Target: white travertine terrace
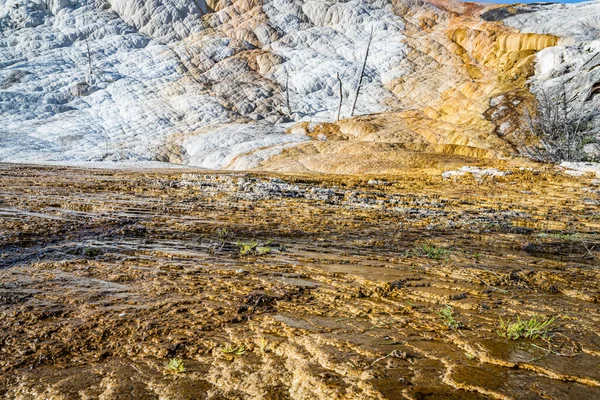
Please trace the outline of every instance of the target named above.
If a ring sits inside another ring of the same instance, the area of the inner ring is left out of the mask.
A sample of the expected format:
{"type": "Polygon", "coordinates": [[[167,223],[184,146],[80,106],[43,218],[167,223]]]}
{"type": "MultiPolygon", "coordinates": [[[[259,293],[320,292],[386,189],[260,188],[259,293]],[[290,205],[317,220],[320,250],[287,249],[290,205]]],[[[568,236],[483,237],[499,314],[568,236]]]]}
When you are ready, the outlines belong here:
{"type": "MultiPolygon", "coordinates": [[[[436,19],[434,23],[445,24],[451,14],[432,5],[416,2],[404,4],[412,13],[411,27],[396,6],[402,2],[381,0],[322,1],[318,0],[149,0],[0,0],[0,162],[105,162],[168,161],[210,168],[250,169],[288,148],[311,139],[304,132],[288,128],[298,121],[333,121],[339,103],[337,74],[344,82],[342,117],[349,117],[350,106],[370,32],[374,34],[356,112],[365,115],[439,103],[442,92],[460,81],[454,74],[461,60],[450,57],[446,38],[416,38],[440,57],[434,57],[406,44],[407,30],[423,29],[420,35],[427,37],[427,28],[419,28],[412,22],[436,19]],[[413,87],[404,94],[392,93],[393,83],[402,78],[413,87]],[[288,81],[291,112],[288,116],[285,88],[288,81]],[[441,75],[428,78],[430,68],[441,75]]],[[[588,60],[600,46],[594,16],[600,13],[598,2],[585,5],[543,7],[539,12],[511,17],[505,22],[522,30],[553,31],[552,22],[581,16],[583,23],[562,23],[557,31],[574,42],[539,52],[538,79],[576,76],[570,65],[587,70],[584,79],[587,85],[600,74],[600,69],[593,69],[600,61],[588,60]]],[[[447,115],[443,122],[454,124],[464,120],[447,115]]],[[[457,139],[469,145],[478,141],[457,139]]]]}

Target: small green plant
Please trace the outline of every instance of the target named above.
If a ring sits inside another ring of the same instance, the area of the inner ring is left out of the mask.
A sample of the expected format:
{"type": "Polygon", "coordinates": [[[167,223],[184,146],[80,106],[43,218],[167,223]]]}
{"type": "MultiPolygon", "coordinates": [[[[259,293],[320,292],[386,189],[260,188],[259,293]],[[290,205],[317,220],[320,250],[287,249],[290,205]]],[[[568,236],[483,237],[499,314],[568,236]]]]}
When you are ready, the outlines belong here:
{"type": "Polygon", "coordinates": [[[232,354],[240,356],[246,353],[247,349],[244,345],[238,345],[240,346],[234,345],[226,345],[221,348],[222,352],[226,354],[232,354]]]}
{"type": "Polygon", "coordinates": [[[259,340],[259,349],[262,354],[263,352],[263,354],[267,352],[269,344],[265,337],[263,336],[261,336],[259,340]]]}
{"type": "Polygon", "coordinates": [[[167,362],[166,367],[167,371],[175,374],[184,373],[186,370],[182,359],[174,358],[172,358],[167,362]]]}
{"type": "Polygon", "coordinates": [[[445,305],[436,311],[436,314],[441,318],[443,322],[448,328],[453,329],[458,329],[463,327],[462,323],[458,321],[455,317],[453,308],[449,305],[445,305]]]}
{"type": "Polygon", "coordinates": [[[517,316],[516,321],[512,322],[512,318],[504,321],[500,316],[500,329],[498,332],[499,335],[508,339],[517,340],[522,338],[527,339],[548,338],[549,330],[550,325],[555,321],[554,317],[543,319],[538,316],[534,316],[528,320],[522,320],[520,316],[517,316]]]}
{"type": "Polygon", "coordinates": [[[271,252],[271,248],[266,246],[260,246],[255,249],[255,254],[260,256],[269,254],[271,252]]]}
{"type": "Polygon", "coordinates": [[[548,238],[562,240],[578,240],[580,236],[576,233],[549,233],[543,232],[538,234],[538,236],[544,238],[548,238]]]}
{"type": "Polygon", "coordinates": [[[233,237],[232,231],[231,233],[227,228],[217,228],[217,230],[216,230],[219,241],[222,243],[226,242],[226,241],[232,237],[233,237]]]}
{"type": "Polygon", "coordinates": [[[432,259],[440,260],[449,258],[450,251],[448,249],[431,244],[423,244],[417,249],[417,253],[422,256],[432,259]]]}
{"type": "Polygon", "coordinates": [[[95,257],[101,254],[101,250],[98,248],[91,247],[87,247],[83,249],[83,254],[87,257],[95,257]]]}
{"type": "Polygon", "coordinates": [[[257,242],[248,242],[242,243],[244,242],[238,242],[237,245],[239,249],[239,253],[243,256],[253,254],[255,249],[259,246],[257,242]]]}
{"type": "Polygon", "coordinates": [[[263,256],[271,253],[272,249],[271,247],[265,245],[261,245],[257,242],[237,242],[237,246],[239,250],[239,254],[242,256],[253,255],[259,256],[263,256]]]}

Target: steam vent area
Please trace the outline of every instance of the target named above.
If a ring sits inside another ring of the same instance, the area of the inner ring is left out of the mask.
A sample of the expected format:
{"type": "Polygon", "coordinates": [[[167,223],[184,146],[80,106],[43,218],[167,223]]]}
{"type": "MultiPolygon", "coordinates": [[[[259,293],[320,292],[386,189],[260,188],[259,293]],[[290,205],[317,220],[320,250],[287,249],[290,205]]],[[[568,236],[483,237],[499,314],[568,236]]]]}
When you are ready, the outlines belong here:
{"type": "Polygon", "coordinates": [[[0,399],[29,400],[441,400],[510,399],[591,400],[600,398],[600,2],[504,4],[433,0],[0,0],[0,399]]]}

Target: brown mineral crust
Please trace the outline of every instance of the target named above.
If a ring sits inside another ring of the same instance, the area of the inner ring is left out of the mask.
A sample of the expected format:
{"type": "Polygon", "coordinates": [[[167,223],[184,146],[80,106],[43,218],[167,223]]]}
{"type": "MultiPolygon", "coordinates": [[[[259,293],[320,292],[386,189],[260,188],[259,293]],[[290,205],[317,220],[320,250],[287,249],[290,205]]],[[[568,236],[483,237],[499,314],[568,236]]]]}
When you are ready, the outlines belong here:
{"type": "Polygon", "coordinates": [[[414,170],[380,176],[242,173],[224,173],[201,171],[124,171],[0,165],[0,393],[7,398],[28,399],[57,398],[151,399],[244,398],[344,399],[387,398],[594,398],[600,395],[598,262],[600,189],[597,178],[571,177],[552,167],[521,168],[498,165],[504,176],[456,176],[443,180],[440,169],[414,170]],[[499,318],[513,318],[554,317],[551,340],[507,340],[499,335],[499,318]],[[461,328],[450,328],[439,315],[440,308],[450,305],[461,328]],[[164,365],[171,358],[182,358],[186,372],[170,373],[164,365]],[[242,243],[270,248],[266,254],[239,254],[242,243]],[[422,251],[424,244],[443,250],[439,258],[422,251]]]}

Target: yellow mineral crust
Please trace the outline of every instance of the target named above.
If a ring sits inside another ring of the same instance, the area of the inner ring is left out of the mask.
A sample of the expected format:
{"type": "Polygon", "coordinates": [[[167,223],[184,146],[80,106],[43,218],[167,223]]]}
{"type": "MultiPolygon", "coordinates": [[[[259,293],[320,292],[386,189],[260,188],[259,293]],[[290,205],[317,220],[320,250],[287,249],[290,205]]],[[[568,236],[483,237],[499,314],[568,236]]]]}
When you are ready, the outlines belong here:
{"type": "MultiPolygon", "coordinates": [[[[489,160],[517,156],[524,143],[529,141],[525,117],[533,108],[533,97],[527,88],[527,80],[534,72],[536,52],[558,44],[559,37],[547,34],[521,33],[498,22],[486,22],[478,14],[495,7],[446,1],[429,2],[437,6],[410,7],[395,1],[393,10],[405,23],[402,42],[408,50],[398,66],[407,72],[386,82],[384,86],[393,95],[385,101],[389,111],[370,115],[348,116],[350,99],[346,98],[341,121],[296,123],[287,132],[306,134],[314,142],[297,144],[273,151],[265,157],[269,144],[239,154],[234,160],[260,153],[261,162],[253,164],[255,170],[373,173],[418,166],[425,167],[443,164],[490,162],[489,160]],[[347,162],[350,153],[354,162],[347,162]]],[[[188,39],[190,45],[201,45],[206,38],[220,34],[233,40],[228,46],[237,49],[236,55],[220,62],[235,64],[237,83],[226,81],[206,85],[209,93],[218,97],[221,104],[236,114],[252,108],[259,112],[276,109],[286,114],[286,90],[270,78],[287,60],[267,45],[281,33],[269,31],[269,19],[262,1],[213,2],[214,11],[203,18],[215,27],[188,39]],[[272,93],[271,97],[253,103],[242,99],[251,91],[244,89],[246,85],[260,84],[262,90],[272,93]],[[263,49],[241,49],[241,39],[263,49]],[[262,31],[260,40],[254,32],[262,31]]],[[[198,81],[204,82],[208,70],[198,72],[198,81]]],[[[203,133],[185,132],[176,137],[190,137],[203,133]]],[[[226,166],[234,168],[248,164],[231,162],[226,166]]],[[[239,118],[235,123],[247,123],[248,118],[239,118]]],[[[325,23],[336,23],[327,16],[325,23]]]]}
{"type": "Polygon", "coordinates": [[[367,144],[304,144],[296,149],[290,149],[261,165],[259,169],[292,171],[296,169],[323,172],[383,172],[410,167],[421,167],[470,162],[512,155],[519,144],[509,136],[504,138],[497,134],[499,124],[512,118],[514,129],[518,129],[524,108],[533,101],[525,83],[533,72],[535,52],[558,44],[558,38],[554,35],[519,33],[498,23],[484,22],[473,16],[456,14],[450,18],[436,22],[432,15],[429,19],[429,31],[425,33],[422,28],[426,16],[409,14],[404,17],[409,21],[418,21],[418,29],[408,29],[406,42],[411,48],[406,57],[418,67],[410,74],[391,82],[387,86],[406,110],[353,118],[330,124],[321,124],[306,133],[316,139],[320,135],[330,141],[371,142],[367,144]],[[508,104],[503,119],[495,121],[486,113],[490,108],[490,100],[507,92],[512,93],[512,103],[508,104]],[[354,162],[344,161],[351,155],[354,162]],[[408,146],[409,142],[420,146],[408,146]]]}

